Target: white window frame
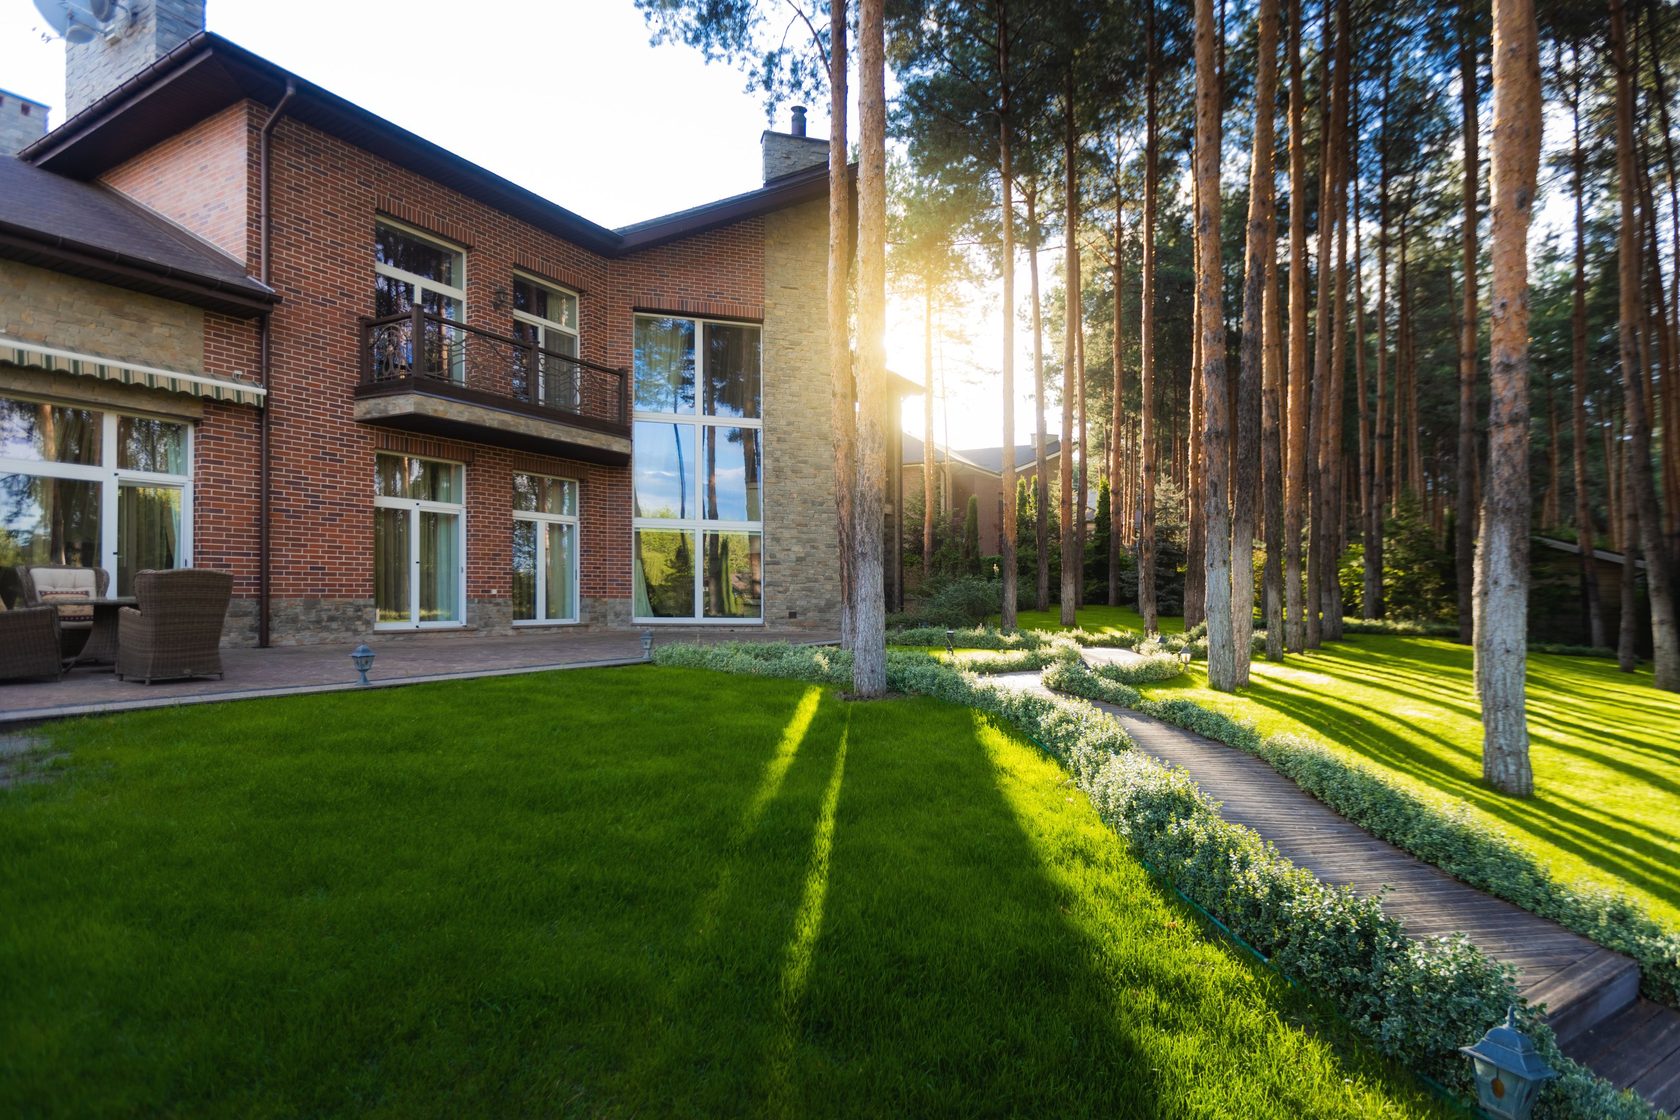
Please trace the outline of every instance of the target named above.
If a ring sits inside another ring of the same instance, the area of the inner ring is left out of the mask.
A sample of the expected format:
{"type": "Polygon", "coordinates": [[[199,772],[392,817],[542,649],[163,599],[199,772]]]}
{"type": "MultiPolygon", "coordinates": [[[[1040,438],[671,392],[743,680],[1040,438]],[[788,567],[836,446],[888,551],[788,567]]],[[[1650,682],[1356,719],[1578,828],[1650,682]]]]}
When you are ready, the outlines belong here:
{"type": "MultiPolygon", "coordinates": [[[[763,601],[758,618],[708,618],[704,612],[704,535],[709,532],[733,532],[759,535],[762,557],[769,495],[761,469],[759,521],[709,520],[700,515],[705,482],[697,463],[703,458],[706,428],[742,428],[760,431],[758,442],[762,469],[764,450],[763,430],[764,392],[762,369],[762,323],[678,315],[636,313],[634,320],[682,320],[695,325],[695,409],[690,413],[633,411],[632,434],[636,422],[688,425],[694,429],[694,453],[696,461],[692,498],[696,516],[688,518],[646,518],[633,515],[631,531],[631,579],[634,588],[636,556],[636,533],[642,529],[688,532],[695,559],[692,601],[696,612],[690,616],[633,616],[634,625],[764,626],[767,622],[763,601]],[[704,332],[706,325],[753,328],[759,332],[761,373],[759,417],[753,418],[726,417],[706,415],[701,391],[707,359],[704,332]]],[[[628,390],[635,400],[634,371],[628,390]]],[[[634,469],[632,465],[632,500],[634,504],[634,469]]]]}
{"type": "Polygon", "coordinates": [[[538,526],[536,534],[537,546],[534,610],[537,617],[530,619],[514,619],[511,624],[516,627],[568,626],[579,624],[581,615],[581,535],[580,520],[582,488],[579,480],[572,476],[539,474],[535,472],[516,471],[538,479],[570,483],[573,488],[574,506],[580,513],[562,514],[517,510],[512,511],[512,520],[531,522],[538,526]],[[574,545],[572,552],[571,575],[574,598],[569,618],[546,618],[547,598],[546,582],[543,576],[547,566],[548,535],[544,528],[550,524],[568,526],[572,529],[574,545]]]}
{"type": "MultiPolygon", "coordinates": [[[[381,262],[375,253],[373,260],[375,275],[399,280],[414,286],[415,304],[420,304],[422,290],[429,291],[456,301],[459,309],[459,317],[451,321],[464,325],[467,319],[466,287],[467,283],[466,252],[464,247],[385,216],[376,216],[375,225],[389,227],[455,256],[458,262],[460,283],[458,287],[446,285],[436,280],[381,262]]],[[[458,382],[464,380],[465,372],[458,359],[452,359],[451,379],[458,382]]],[[[412,340],[411,345],[418,345],[419,340],[412,340]]]]}
{"type": "Polygon", "coordinates": [[[460,503],[451,503],[374,495],[374,508],[405,510],[409,512],[410,568],[408,621],[382,623],[378,618],[378,603],[374,603],[374,627],[376,631],[399,631],[463,629],[467,624],[466,572],[467,566],[467,485],[465,465],[457,461],[397,452],[375,452],[375,480],[377,480],[377,460],[381,457],[441,463],[460,471],[460,503]],[[420,515],[424,512],[447,513],[456,515],[458,564],[456,592],[460,618],[454,620],[427,622],[420,619],[421,582],[418,575],[420,560],[420,515]]]}
{"type": "Polygon", "coordinates": [[[193,480],[195,423],[181,417],[105,407],[94,403],[4,391],[0,395],[10,400],[93,411],[101,413],[101,462],[98,466],[0,457],[0,474],[20,474],[100,484],[100,565],[111,578],[109,594],[117,594],[118,558],[118,513],[120,490],[124,484],[174,488],[182,491],[182,522],[177,554],[177,567],[192,567],[193,550],[194,490],[193,480]],[[118,424],[121,416],[167,422],[184,428],[184,474],[139,471],[119,468],[118,424]]]}
{"type": "MultiPolygon", "coordinates": [[[[515,309],[511,312],[513,320],[535,328],[538,333],[538,347],[548,349],[548,337],[550,330],[566,336],[572,340],[574,357],[581,358],[581,298],[577,292],[515,269],[514,279],[542,289],[553,295],[559,295],[571,299],[578,324],[576,328],[566,326],[563,322],[542,317],[530,312],[515,309]]],[[[573,381],[573,399],[581,402],[580,366],[574,365],[571,370],[573,381]]],[[[546,404],[533,387],[532,403],[546,404]]],[[[527,375],[542,376],[540,368],[527,375]]]]}

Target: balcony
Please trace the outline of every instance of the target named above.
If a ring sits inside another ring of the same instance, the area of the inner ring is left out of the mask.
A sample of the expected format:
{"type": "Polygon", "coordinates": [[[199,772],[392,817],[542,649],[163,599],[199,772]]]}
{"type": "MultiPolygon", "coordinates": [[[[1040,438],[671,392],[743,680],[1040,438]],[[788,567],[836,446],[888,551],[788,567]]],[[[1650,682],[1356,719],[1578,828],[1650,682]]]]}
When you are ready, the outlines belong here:
{"type": "Polygon", "coordinates": [[[360,380],[354,394],[354,419],[363,423],[591,462],[627,464],[631,450],[626,371],[585,361],[521,340],[431,314],[417,307],[411,312],[360,321],[360,380]]]}

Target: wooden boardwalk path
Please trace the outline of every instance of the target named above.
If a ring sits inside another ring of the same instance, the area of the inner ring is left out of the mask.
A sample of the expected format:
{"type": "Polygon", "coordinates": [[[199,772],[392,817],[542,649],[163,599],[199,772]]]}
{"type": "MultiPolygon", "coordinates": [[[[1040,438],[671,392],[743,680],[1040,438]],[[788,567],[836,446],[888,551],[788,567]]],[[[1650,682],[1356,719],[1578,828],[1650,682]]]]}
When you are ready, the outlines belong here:
{"type": "MultiPolygon", "coordinates": [[[[1515,966],[1520,993],[1531,1004],[1544,1004],[1563,1051],[1621,1088],[1631,1088],[1667,1112],[1680,1111],[1680,1013],[1638,996],[1638,963],[1524,910],[1472,888],[1352,824],[1260,760],[1228,746],[1113,705],[1095,703],[1119,722],[1140,749],[1188,772],[1208,797],[1223,803],[1222,817],[1253,829],[1297,865],[1308,868],[1328,883],[1345,884],[1364,895],[1382,894],[1382,907],[1418,939],[1461,931],[1489,956],[1515,966]]],[[[1044,690],[1036,674],[1012,674],[992,679],[1011,687],[1044,690]]]]}

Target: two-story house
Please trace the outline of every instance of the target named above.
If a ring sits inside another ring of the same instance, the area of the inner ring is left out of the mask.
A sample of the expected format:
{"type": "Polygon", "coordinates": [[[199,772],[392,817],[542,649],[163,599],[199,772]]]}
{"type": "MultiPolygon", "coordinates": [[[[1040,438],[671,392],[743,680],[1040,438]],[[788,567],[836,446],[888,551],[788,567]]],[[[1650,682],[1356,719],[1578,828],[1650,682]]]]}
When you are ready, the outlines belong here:
{"type": "Polygon", "coordinates": [[[68,51],[68,121],[23,148],[13,196],[0,210],[0,496],[0,548],[0,563],[38,558],[115,568],[198,565],[233,572],[236,601],[227,641],[289,643],[385,632],[668,624],[834,628],[839,604],[826,350],[827,143],[806,136],[800,111],[788,133],[765,132],[761,189],[620,229],[603,228],[202,29],[203,0],[155,0],[111,33],[68,51]],[[182,260],[134,265],[136,228],[173,243],[182,260]],[[126,219],[101,232],[63,209],[68,196],[126,219]],[[66,450],[41,425],[94,424],[101,434],[66,450]]]}

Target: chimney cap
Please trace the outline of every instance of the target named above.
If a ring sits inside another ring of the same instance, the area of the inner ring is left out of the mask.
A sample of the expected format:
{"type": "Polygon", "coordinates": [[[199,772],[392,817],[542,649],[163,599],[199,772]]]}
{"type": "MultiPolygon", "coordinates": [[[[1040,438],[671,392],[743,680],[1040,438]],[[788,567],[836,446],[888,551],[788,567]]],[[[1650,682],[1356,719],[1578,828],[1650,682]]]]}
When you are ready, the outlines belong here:
{"type": "Polygon", "coordinates": [[[806,107],[802,105],[796,105],[791,108],[791,135],[802,137],[807,135],[806,116],[806,107]]]}

